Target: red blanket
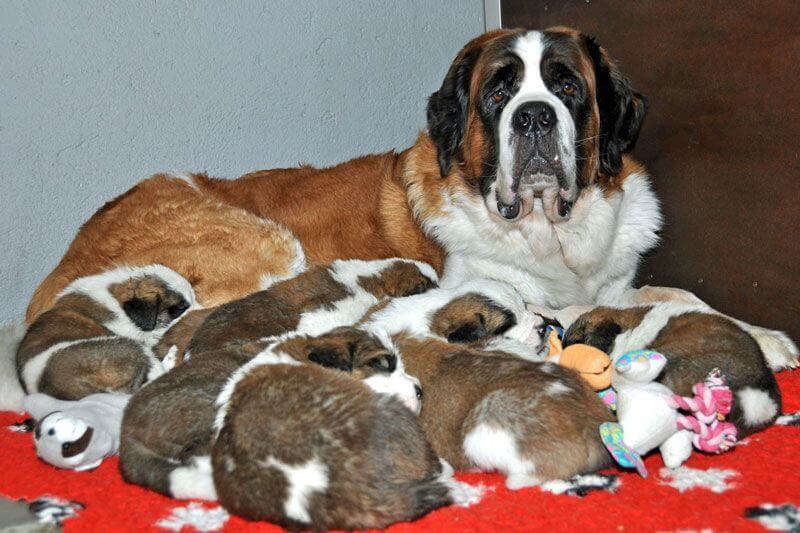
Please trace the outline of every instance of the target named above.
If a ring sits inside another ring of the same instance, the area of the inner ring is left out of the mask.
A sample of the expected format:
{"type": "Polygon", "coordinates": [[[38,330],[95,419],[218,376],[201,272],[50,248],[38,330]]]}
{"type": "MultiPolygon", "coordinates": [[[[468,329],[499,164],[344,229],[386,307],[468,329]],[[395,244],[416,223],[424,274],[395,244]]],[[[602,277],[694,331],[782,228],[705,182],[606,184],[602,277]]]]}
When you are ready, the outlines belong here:
{"type": "MultiPolygon", "coordinates": [[[[391,531],[500,531],[543,530],[644,531],[711,530],[718,531],[763,530],[763,525],[795,527],[800,532],[800,457],[800,425],[774,426],[744,441],[731,452],[718,456],[707,456],[697,453],[676,473],[668,475],[657,453],[645,460],[651,477],[642,480],[636,473],[604,472],[618,477],[585,478],[570,492],[588,491],[584,496],[547,492],[537,487],[513,492],[506,489],[500,476],[488,474],[465,474],[461,479],[488,487],[483,502],[469,508],[450,507],[432,513],[417,522],[395,525],[391,531]],[[598,482],[606,487],[590,490],[598,482]]],[[[211,530],[221,527],[232,532],[241,530],[278,531],[273,525],[251,523],[225,514],[218,506],[172,500],[124,482],[119,474],[117,459],[108,460],[97,470],[87,473],[60,471],[41,462],[34,455],[31,434],[14,432],[5,427],[24,418],[12,413],[0,413],[0,494],[12,498],[33,501],[47,494],[63,501],[65,515],[76,514],[63,520],[64,529],[71,531],[211,530]]],[[[784,397],[784,413],[800,412],[800,371],[780,373],[778,377],[784,397]]]]}

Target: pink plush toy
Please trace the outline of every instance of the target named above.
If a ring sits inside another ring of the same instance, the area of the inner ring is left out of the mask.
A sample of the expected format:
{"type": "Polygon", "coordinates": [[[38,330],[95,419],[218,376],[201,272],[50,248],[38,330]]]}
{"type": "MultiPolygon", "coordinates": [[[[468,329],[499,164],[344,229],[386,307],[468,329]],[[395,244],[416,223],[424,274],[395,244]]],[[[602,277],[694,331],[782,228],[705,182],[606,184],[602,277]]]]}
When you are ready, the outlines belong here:
{"type": "Polygon", "coordinates": [[[736,427],[723,419],[731,411],[732,395],[719,369],[713,370],[703,383],[699,383],[693,387],[694,398],[682,397],[674,394],[665,386],[654,381],[668,361],[662,354],[647,350],[638,350],[621,355],[613,364],[612,385],[616,392],[618,423],[605,423],[600,426],[601,438],[617,462],[624,467],[634,467],[644,478],[648,474],[641,457],[658,446],[667,468],[677,468],[690,456],[693,445],[702,451],[710,453],[720,453],[731,448],[736,443],[736,427]]]}

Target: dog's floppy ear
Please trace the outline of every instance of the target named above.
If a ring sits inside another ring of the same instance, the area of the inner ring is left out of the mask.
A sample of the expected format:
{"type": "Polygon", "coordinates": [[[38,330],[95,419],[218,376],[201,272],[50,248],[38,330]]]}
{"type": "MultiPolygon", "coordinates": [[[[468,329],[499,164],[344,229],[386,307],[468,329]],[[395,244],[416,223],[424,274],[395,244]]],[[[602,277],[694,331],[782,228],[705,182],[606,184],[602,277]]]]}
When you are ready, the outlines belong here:
{"type": "Polygon", "coordinates": [[[158,315],[161,309],[161,298],[157,296],[151,299],[133,298],[122,303],[122,309],[135,325],[144,331],[151,331],[155,329],[157,322],[158,315]]]}
{"type": "Polygon", "coordinates": [[[586,36],[586,43],[594,68],[596,83],[596,94],[600,117],[600,163],[602,172],[612,176],[618,174],[622,168],[622,155],[633,150],[639,135],[648,107],[648,102],[645,96],[632,88],[629,81],[613,62],[609,60],[605,52],[599,45],[594,38],[586,36]]]}
{"type": "Polygon", "coordinates": [[[447,176],[451,170],[453,158],[457,155],[466,129],[467,111],[469,100],[469,87],[472,71],[482,48],[479,44],[473,42],[464,47],[459,53],[449,69],[440,89],[429,97],[427,109],[427,120],[428,132],[436,147],[439,166],[442,177],[447,176]]]}
{"type": "Polygon", "coordinates": [[[342,350],[332,347],[321,347],[310,352],[308,356],[309,361],[324,367],[338,370],[349,373],[353,371],[352,354],[350,351],[346,352],[342,350]]]}
{"type": "Polygon", "coordinates": [[[564,334],[562,344],[564,348],[573,344],[586,344],[594,347],[606,353],[611,351],[617,337],[622,331],[622,326],[611,320],[604,320],[598,324],[579,317],[568,329],[564,334]]]}

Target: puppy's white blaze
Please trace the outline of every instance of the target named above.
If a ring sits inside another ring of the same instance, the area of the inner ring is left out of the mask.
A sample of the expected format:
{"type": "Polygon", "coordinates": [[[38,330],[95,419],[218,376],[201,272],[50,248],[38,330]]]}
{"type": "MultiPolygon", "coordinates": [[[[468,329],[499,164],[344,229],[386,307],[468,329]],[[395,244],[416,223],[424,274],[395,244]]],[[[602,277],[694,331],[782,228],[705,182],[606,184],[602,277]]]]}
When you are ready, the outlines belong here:
{"type": "Polygon", "coordinates": [[[539,481],[535,476],[535,466],[531,461],[523,459],[519,453],[515,436],[508,431],[482,422],[469,432],[464,440],[463,447],[465,455],[470,462],[482,471],[497,471],[507,476],[506,484],[509,489],[515,490],[522,487],[538,485],[539,481]]]}
{"type": "Polygon", "coordinates": [[[778,413],[778,407],[775,402],[765,391],[749,387],[744,387],[736,393],[738,401],[742,409],[745,421],[748,425],[753,426],[762,424],[774,418],[778,413]]]}
{"type": "Polygon", "coordinates": [[[576,165],[574,144],[575,140],[575,126],[571,114],[562,101],[547,88],[541,75],[541,62],[544,51],[544,37],[541,32],[531,31],[519,37],[514,46],[514,52],[522,60],[524,67],[523,78],[518,91],[502,111],[499,124],[499,164],[497,180],[499,184],[499,192],[506,201],[510,200],[514,150],[511,142],[512,124],[512,117],[520,105],[533,101],[540,101],[548,104],[554,109],[557,119],[557,130],[559,138],[558,153],[571,186],[574,186],[576,178],[576,165]]]}
{"type": "Polygon", "coordinates": [[[223,426],[228,409],[230,400],[238,383],[250,372],[257,367],[265,365],[276,365],[280,364],[291,365],[298,365],[303,364],[290,356],[282,352],[275,352],[274,349],[277,342],[269,346],[263,351],[259,353],[252,359],[240,367],[232,373],[223,387],[214,404],[218,407],[213,426],[215,440],[223,426]]]}
{"type": "Polygon", "coordinates": [[[328,487],[328,467],[316,457],[300,465],[288,465],[271,456],[259,463],[265,467],[272,467],[281,471],[287,479],[288,492],[284,505],[284,511],[288,517],[303,523],[311,523],[311,518],[308,508],[308,500],[313,493],[325,491],[328,487]]]}
{"type": "Polygon", "coordinates": [[[162,265],[155,264],[139,267],[129,267],[123,266],[98,274],[77,279],[67,286],[58,296],[58,299],[65,295],[75,293],[87,296],[112,313],[115,319],[102,325],[116,334],[145,344],[151,347],[156,344],[168,327],[158,328],[152,331],[144,331],[140,328],[128,317],[115,297],[109,292],[108,287],[113,284],[122,283],[132,278],[140,278],[146,276],[152,276],[161,279],[168,288],[180,294],[192,308],[197,305],[195,294],[190,283],[178,273],[162,265]]]}
{"type": "Polygon", "coordinates": [[[448,487],[450,496],[454,505],[465,507],[469,507],[480,502],[483,496],[485,490],[483,486],[475,486],[459,481],[454,478],[454,469],[445,459],[439,458],[442,467],[442,471],[438,478],[439,482],[448,487]]]}
{"type": "Polygon", "coordinates": [[[210,501],[217,501],[217,495],[213,481],[211,461],[209,456],[199,456],[194,458],[192,465],[179,467],[175,469],[170,473],[169,480],[169,486],[172,497],[179,499],[200,499],[210,501]]]}
{"type": "Polygon", "coordinates": [[[486,350],[490,351],[494,350],[504,352],[525,360],[537,362],[544,361],[544,352],[541,348],[541,343],[538,345],[524,343],[516,340],[503,337],[497,337],[489,341],[485,346],[486,350]]]}
{"type": "Polygon", "coordinates": [[[22,370],[21,377],[23,383],[28,394],[38,392],[38,384],[43,372],[51,358],[58,352],[66,348],[80,344],[105,341],[115,338],[110,336],[103,336],[92,338],[61,342],[51,346],[30,359],[24,366],[22,370]]]}
{"type": "Polygon", "coordinates": [[[411,376],[401,369],[398,362],[398,369],[390,374],[376,374],[362,381],[376,393],[391,395],[396,397],[408,408],[415,414],[419,414],[421,407],[421,403],[416,393],[416,387],[419,386],[419,381],[416,377],[411,376]]]}

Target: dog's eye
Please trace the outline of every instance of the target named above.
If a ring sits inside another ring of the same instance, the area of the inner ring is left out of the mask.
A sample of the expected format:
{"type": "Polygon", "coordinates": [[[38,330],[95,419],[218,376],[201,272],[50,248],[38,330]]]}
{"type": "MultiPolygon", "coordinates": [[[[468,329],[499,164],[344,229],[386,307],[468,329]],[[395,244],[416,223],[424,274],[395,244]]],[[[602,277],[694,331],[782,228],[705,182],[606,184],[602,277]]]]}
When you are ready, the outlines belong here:
{"type": "Polygon", "coordinates": [[[169,317],[173,319],[183,314],[189,307],[188,303],[184,302],[170,306],[167,310],[169,317]]]}
{"type": "Polygon", "coordinates": [[[506,96],[506,93],[504,89],[496,89],[491,95],[491,99],[496,103],[500,103],[505,100],[506,96]]]}
{"type": "Polygon", "coordinates": [[[577,86],[573,83],[568,81],[565,81],[562,86],[562,93],[566,95],[572,95],[577,90],[577,86]]]}
{"type": "Polygon", "coordinates": [[[542,324],[536,328],[537,330],[537,334],[538,334],[540,338],[544,338],[546,330],[546,325],[542,324]]]}
{"type": "Polygon", "coordinates": [[[396,368],[396,357],[393,355],[386,355],[384,356],[378,357],[371,360],[368,364],[371,367],[381,371],[388,372],[393,372],[396,368]]]}

